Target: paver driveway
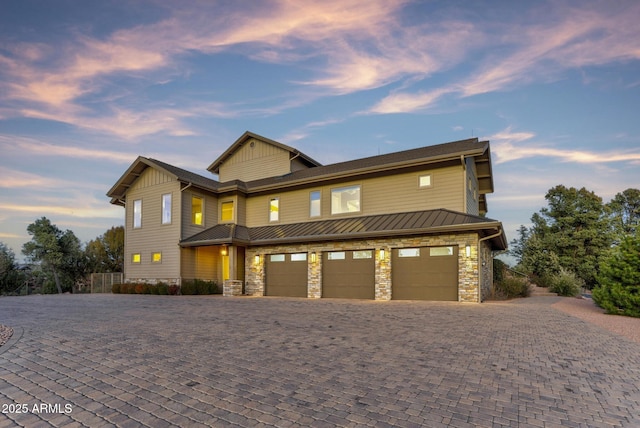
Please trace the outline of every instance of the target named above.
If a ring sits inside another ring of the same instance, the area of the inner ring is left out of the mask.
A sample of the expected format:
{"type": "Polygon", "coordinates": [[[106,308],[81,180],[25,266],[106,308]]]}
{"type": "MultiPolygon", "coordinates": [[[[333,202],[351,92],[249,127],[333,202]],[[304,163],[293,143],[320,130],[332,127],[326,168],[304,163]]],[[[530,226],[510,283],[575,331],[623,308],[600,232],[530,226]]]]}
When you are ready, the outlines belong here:
{"type": "Polygon", "coordinates": [[[0,323],[14,327],[14,337],[0,349],[0,426],[186,426],[425,426],[484,427],[501,426],[640,427],[640,345],[552,308],[558,298],[542,297],[481,304],[290,299],[207,296],[67,295],[0,298],[0,323]]]}

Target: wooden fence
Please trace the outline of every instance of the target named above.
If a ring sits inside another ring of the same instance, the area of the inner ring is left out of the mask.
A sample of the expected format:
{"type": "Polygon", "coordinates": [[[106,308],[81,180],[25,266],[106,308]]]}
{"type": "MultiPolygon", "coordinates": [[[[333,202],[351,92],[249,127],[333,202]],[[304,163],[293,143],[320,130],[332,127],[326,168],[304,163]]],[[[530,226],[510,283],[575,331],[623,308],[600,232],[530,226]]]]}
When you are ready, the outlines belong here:
{"type": "Polygon", "coordinates": [[[113,283],[114,284],[118,284],[122,283],[123,279],[123,273],[91,273],[91,293],[111,293],[113,283]]]}

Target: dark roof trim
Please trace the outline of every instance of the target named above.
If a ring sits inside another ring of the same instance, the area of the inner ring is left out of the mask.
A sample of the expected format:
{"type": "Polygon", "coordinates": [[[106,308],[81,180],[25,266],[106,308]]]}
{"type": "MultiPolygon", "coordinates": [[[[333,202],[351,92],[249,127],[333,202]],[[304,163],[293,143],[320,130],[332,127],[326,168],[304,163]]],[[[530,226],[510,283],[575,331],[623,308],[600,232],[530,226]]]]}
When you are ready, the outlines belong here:
{"type": "Polygon", "coordinates": [[[207,168],[207,170],[218,175],[220,166],[241,147],[250,139],[256,139],[289,152],[292,154],[291,159],[295,158],[301,158],[308,166],[312,167],[321,166],[321,164],[305,154],[294,148],[254,133],[247,131],[240,137],[207,168]]]}
{"type": "Polygon", "coordinates": [[[116,183],[107,193],[107,196],[111,197],[111,204],[124,205],[123,200],[126,192],[147,168],[154,168],[166,174],[183,183],[205,190],[215,192],[219,186],[219,182],[202,176],[175,166],[153,159],[139,156],[132,164],[116,183]]]}
{"type": "MultiPolygon", "coordinates": [[[[208,245],[231,244],[256,246],[346,240],[365,239],[450,233],[477,232],[483,237],[493,235],[502,230],[502,224],[498,221],[443,209],[404,213],[378,215],[300,223],[249,228],[238,226],[234,229],[229,225],[217,225],[182,241],[179,245],[186,247],[208,245]]],[[[494,249],[503,250],[507,248],[506,238],[503,233],[491,240],[494,249]]]]}

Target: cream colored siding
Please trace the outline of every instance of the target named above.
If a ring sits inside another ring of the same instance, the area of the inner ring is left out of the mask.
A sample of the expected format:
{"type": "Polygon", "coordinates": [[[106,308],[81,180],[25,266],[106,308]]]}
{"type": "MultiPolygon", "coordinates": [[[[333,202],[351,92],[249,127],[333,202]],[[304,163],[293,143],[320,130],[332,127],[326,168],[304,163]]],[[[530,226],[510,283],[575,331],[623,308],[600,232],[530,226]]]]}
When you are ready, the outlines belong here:
{"type": "Polygon", "coordinates": [[[247,226],[251,227],[269,225],[269,203],[271,198],[279,197],[279,222],[284,224],[350,216],[383,214],[443,208],[464,212],[463,184],[464,176],[462,165],[452,166],[430,170],[425,170],[367,179],[350,181],[333,185],[326,185],[285,192],[279,192],[247,198],[247,226]],[[351,214],[331,215],[331,189],[352,185],[361,185],[361,212],[351,214]],[[321,217],[310,218],[309,213],[311,191],[321,191],[321,217]],[[432,186],[428,188],[419,188],[419,175],[431,174],[432,186]]]}
{"type": "Polygon", "coordinates": [[[214,280],[221,284],[221,263],[219,254],[220,250],[220,246],[204,246],[206,247],[182,248],[182,258],[183,264],[182,279],[193,279],[214,280]]]}
{"type": "Polygon", "coordinates": [[[219,170],[219,178],[221,182],[231,181],[236,179],[241,180],[246,182],[258,179],[283,175],[291,172],[291,168],[290,153],[278,147],[253,139],[244,144],[228,159],[221,164],[219,170]]]}
{"type": "Polygon", "coordinates": [[[466,190],[466,211],[468,214],[479,215],[479,189],[476,171],[476,165],[472,158],[466,158],[466,182],[465,186],[466,190]]]}
{"type": "Polygon", "coordinates": [[[125,278],[130,279],[155,278],[179,278],[180,264],[179,249],[178,245],[180,238],[180,213],[179,206],[180,184],[170,176],[148,167],[127,193],[126,198],[127,203],[125,211],[126,230],[125,235],[125,278]],[[162,224],[162,194],[172,193],[171,220],[170,224],[162,224]],[[142,200],[142,227],[133,229],[133,200],[142,200]],[[162,261],[158,263],[151,263],[152,253],[162,253],[162,261]],[[132,263],[132,257],[133,253],[139,253],[141,257],[141,263],[132,263]]]}
{"type": "Polygon", "coordinates": [[[182,239],[189,237],[217,224],[218,214],[218,200],[215,195],[192,188],[182,191],[182,199],[181,208],[183,221],[182,224],[182,239]],[[192,224],[191,216],[192,206],[192,196],[203,198],[203,210],[204,220],[202,225],[196,225],[192,224]]]}

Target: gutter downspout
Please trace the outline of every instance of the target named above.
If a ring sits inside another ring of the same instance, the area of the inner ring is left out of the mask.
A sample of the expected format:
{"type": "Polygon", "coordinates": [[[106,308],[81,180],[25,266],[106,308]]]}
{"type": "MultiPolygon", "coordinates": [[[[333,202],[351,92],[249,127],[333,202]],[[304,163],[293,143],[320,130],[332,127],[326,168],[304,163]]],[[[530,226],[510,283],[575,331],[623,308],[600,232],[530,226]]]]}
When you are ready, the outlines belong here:
{"type": "MultiPolygon", "coordinates": [[[[503,231],[501,227],[499,227],[499,231],[495,234],[487,236],[478,240],[478,253],[480,256],[481,252],[481,242],[503,235],[503,231]]],[[[482,298],[481,294],[482,290],[481,286],[482,284],[480,283],[478,299],[478,303],[482,303],[482,298]]],[[[481,274],[479,278],[481,282],[482,280],[482,276],[481,274]]],[[[482,266],[481,264],[480,269],[482,266]]]]}
{"type": "Polygon", "coordinates": [[[467,186],[467,177],[466,166],[465,157],[464,155],[460,155],[460,159],[462,167],[463,173],[463,207],[462,212],[468,212],[467,201],[467,195],[468,191],[467,186]]]}
{"type": "Polygon", "coordinates": [[[191,182],[189,182],[187,186],[186,186],[180,190],[182,192],[192,186],[194,184],[191,182]]]}

